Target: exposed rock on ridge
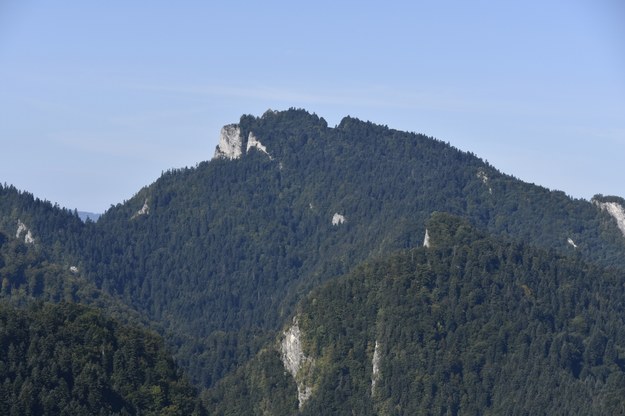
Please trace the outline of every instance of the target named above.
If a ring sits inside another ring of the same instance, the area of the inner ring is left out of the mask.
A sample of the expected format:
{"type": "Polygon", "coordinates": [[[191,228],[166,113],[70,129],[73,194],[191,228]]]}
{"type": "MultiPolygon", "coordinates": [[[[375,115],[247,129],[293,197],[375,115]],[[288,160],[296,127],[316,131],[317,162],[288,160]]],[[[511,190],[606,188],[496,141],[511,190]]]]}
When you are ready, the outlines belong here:
{"type": "Polygon", "coordinates": [[[214,158],[237,159],[241,157],[242,153],[242,140],[240,128],[236,123],[224,126],[221,130],[219,143],[215,151],[214,158]]]}
{"type": "Polygon", "coordinates": [[[149,208],[148,201],[147,199],[146,199],[141,209],[136,212],[132,217],[131,219],[133,219],[139,216],[146,215],[148,215],[150,210],[149,208]]]}
{"type": "Polygon", "coordinates": [[[271,159],[273,159],[268,152],[266,147],[260,142],[253,132],[249,132],[245,146],[241,130],[239,124],[230,124],[222,127],[220,134],[220,140],[215,152],[213,159],[219,158],[226,159],[239,159],[243,154],[243,149],[247,153],[253,148],[265,154],[271,159]]]}
{"type": "Polygon", "coordinates": [[[619,229],[625,238],[625,208],[620,204],[616,202],[601,202],[596,199],[592,201],[603,210],[608,212],[616,221],[619,229]]]}
{"type": "Polygon", "coordinates": [[[247,146],[246,150],[246,154],[250,149],[255,148],[260,151],[264,153],[271,159],[273,159],[272,158],[267,151],[266,147],[260,142],[252,132],[250,132],[248,136],[247,146]]]}
{"type": "Polygon", "coordinates": [[[483,184],[487,186],[488,188],[489,193],[492,194],[492,188],[489,183],[489,179],[486,173],[483,169],[480,168],[478,171],[476,176],[481,180],[483,184]]]}

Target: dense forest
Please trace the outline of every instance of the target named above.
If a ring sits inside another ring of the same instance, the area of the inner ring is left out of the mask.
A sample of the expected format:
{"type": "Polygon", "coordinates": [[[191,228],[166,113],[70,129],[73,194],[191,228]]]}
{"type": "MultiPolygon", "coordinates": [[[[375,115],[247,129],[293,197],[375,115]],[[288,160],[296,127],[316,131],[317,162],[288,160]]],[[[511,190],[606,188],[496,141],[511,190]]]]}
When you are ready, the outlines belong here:
{"type": "MultiPolygon", "coordinates": [[[[232,410],[233,391],[244,388],[255,398],[235,404],[260,413],[288,414],[298,407],[298,386],[284,371],[276,340],[298,315],[303,335],[311,337],[320,321],[306,318],[312,294],[328,290],[327,302],[339,304],[327,287],[356,279],[355,274],[376,264],[387,264],[388,273],[375,279],[405,279],[406,291],[419,282],[426,267],[437,285],[419,283],[420,296],[409,306],[398,306],[410,300],[393,293],[364,287],[357,289],[368,296],[392,299],[350,303],[345,325],[356,325],[361,345],[353,350],[314,334],[315,355],[331,362],[346,353],[359,354],[353,364],[371,362],[376,339],[381,345],[378,356],[405,355],[405,374],[396,369],[399,386],[390,387],[382,376],[373,395],[366,396],[371,378],[366,367],[345,367],[359,375],[344,376],[330,370],[313,375],[347,383],[353,391],[335,387],[332,399],[318,386],[302,412],[312,412],[329,402],[336,402],[338,414],[347,411],[403,414],[417,410],[427,413],[468,413],[487,408],[498,414],[506,407],[502,394],[484,384],[479,392],[462,393],[460,376],[442,368],[418,367],[413,358],[432,359],[442,343],[455,346],[457,354],[473,347],[496,310],[503,320],[522,313],[529,321],[523,331],[535,328],[538,309],[526,305],[532,297],[511,287],[495,288],[500,268],[512,261],[503,252],[517,246],[523,263],[509,265],[505,272],[524,285],[533,296],[544,290],[543,313],[566,316],[571,310],[555,311],[564,285],[544,270],[570,270],[573,300],[585,296],[581,280],[611,282],[597,288],[597,298],[617,296],[616,278],[625,271],[625,239],[615,219],[602,203],[625,204],[622,198],[597,195],[591,203],[505,175],[481,159],[428,136],[401,131],[348,117],[330,128],[323,118],[298,109],[280,112],[266,112],[262,117],[244,116],[229,131],[236,131],[241,157],[216,157],[191,168],[170,170],[126,202],[112,206],[95,222],[81,220],[77,212],[60,208],[9,185],[0,186],[0,259],[1,299],[12,307],[27,310],[33,302],[68,302],[89,305],[122,325],[149,328],[162,335],[175,360],[204,395],[210,409],[244,414],[243,408],[232,410]],[[447,336],[392,352],[370,325],[383,325],[392,337],[402,315],[410,332],[432,323],[425,310],[435,304],[441,312],[457,318],[456,304],[474,305],[476,296],[480,300],[473,320],[438,321],[447,336]],[[428,251],[422,248],[426,229],[435,243],[435,229],[428,225],[433,212],[450,213],[483,237],[453,247],[459,253],[445,254],[441,246],[428,251]],[[428,404],[412,402],[415,372],[429,376],[428,404]],[[509,304],[506,315],[486,301],[492,292],[509,304]],[[412,263],[396,277],[392,275],[408,255],[426,263],[412,263]],[[457,266],[473,271],[456,277],[456,287],[445,286],[457,266]],[[458,285],[471,288],[479,279],[480,290],[461,291],[458,285]],[[284,399],[266,401],[273,393],[284,399]],[[477,277],[479,266],[489,272],[477,277]],[[274,366],[260,365],[259,357],[274,366]],[[332,348],[334,356],[319,351],[332,348]],[[353,401],[362,400],[362,410],[353,401]]],[[[574,390],[553,391],[556,396],[603,393],[601,383],[614,388],[620,369],[619,358],[602,367],[603,375],[592,382],[600,387],[577,390],[579,382],[591,383],[580,360],[580,371],[563,384],[574,390]]],[[[560,342],[564,337],[580,350],[589,334],[571,331],[562,324],[526,342],[560,342]]],[[[509,351],[496,357],[499,364],[511,360],[488,380],[529,377],[531,369],[513,366],[523,356],[509,351]]],[[[588,314],[569,318],[594,324],[604,309],[583,305],[588,314]]],[[[615,343],[616,329],[601,328],[603,336],[615,343]]],[[[519,341],[488,336],[485,344],[519,341]]],[[[389,360],[381,359],[380,375],[388,371],[389,360]]],[[[533,372],[547,362],[532,358],[533,372]]],[[[517,401],[532,394],[519,388],[517,401]]],[[[339,336],[328,329],[327,337],[339,336]]]]}
{"type": "MultiPolygon", "coordinates": [[[[538,415],[573,414],[598,415],[625,414],[625,331],[624,288],[621,273],[610,272],[569,257],[565,257],[521,243],[493,238],[472,228],[463,220],[444,214],[435,214],[429,223],[430,247],[407,250],[364,264],[312,291],[298,307],[295,321],[301,331],[304,361],[296,379],[311,389],[313,395],[299,407],[299,414],[387,414],[538,415]]],[[[271,414],[297,414],[296,381],[284,372],[279,344],[287,336],[284,330],[271,348],[260,353],[246,368],[227,378],[210,391],[207,402],[212,403],[217,414],[262,414],[267,408],[264,398],[271,397],[271,414]]]]}
{"type": "Polygon", "coordinates": [[[205,413],[195,390],[178,372],[160,337],[145,330],[122,325],[104,316],[101,311],[71,303],[36,303],[20,309],[0,302],[0,400],[0,413],[4,415],[75,415],[79,414],[122,415],[188,415],[205,413]]]}

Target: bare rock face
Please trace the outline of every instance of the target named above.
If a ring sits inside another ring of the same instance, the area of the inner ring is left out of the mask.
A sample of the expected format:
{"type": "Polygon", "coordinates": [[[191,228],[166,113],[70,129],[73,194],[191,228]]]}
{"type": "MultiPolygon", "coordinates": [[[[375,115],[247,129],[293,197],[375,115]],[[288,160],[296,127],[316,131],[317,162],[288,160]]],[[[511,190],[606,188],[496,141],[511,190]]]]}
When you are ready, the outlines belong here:
{"type": "Polygon", "coordinates": [[[491,187],[489,183],[489,178],[484,170],[480,168],[479,170],[478,168],[477,174],[476,176],[481,180],[483,184],[487,186],[488,188],[489,193],[492,194],[493,192],[491,187]]]}
{"type": "Polygon", "coordinates": [[[430,246],[430,238],[428,230],[426,228],[425,232],[423,244],[423,247],[429,248],[430,246]]]}
{"type": "Polygon", "coordinates": [[[136,212],[132,217],[131,219],[134,219],[140,216],[144,215],[148,215],[150,211],[149,205],[148,204],[148,200],[146,199],[141,209],[136,212]]]}
{"type": "Polygon", "coordinates": [[[236,124],[225,125],[221,130],[219,143],[215,151],[214,158],[237,159],[241,157],[243,150],[243,141],[241,135],[240,127],[236,124]]]}
{"type": "Polygon", "coordinates": [[[619,229],[625,238],[625,209],[622,205],[617,202],[601,202],[597,200],[593,200],[593,204],[594,203],[604,211],[607,211],[616,221],[619,229]]]}
{"type": "Polygon", "coordinates": [[[261,152],[265,154],[266,154],[271,160],[272,158],[269,154],[266,147],[262,144],[252,132],[250,132],[248,136],[248,139],[246,148],[246,152],[247,154],[250,150],[250,149],[254,148],[261,152]]]}
{"type": "Polygon", "coordinates": [[[346,219],[344,215],[337,213],[336,212],[333,216],[332,221],[332,225],[335,226],[342,224],[346,221],[346,219]]]}
{"type": "Polygon", "coordinates": [[[376,339],[374,352],[372,360],[372,366],[371,389],[371,394],[373,397],[375,390],[376,385],[380,378],[380,344],[376,339]]]}
{"type": "Polygon", "coordinates": [[[298,323],[297,318],[294,318],[293,325],[284,332],[280,347],[283,365],[288,372],[292,375],[296,382],[298,391],[298,402],[300,408],[310,397],[312,393],[312,387],[310,384],[310,376],[314,367],[314,360],[304,354],[301,341],[301,332],[298,323]]]}
{"type": "Polygon", "coordinates": [[[34,244],[34,239],[31,231],[22,221],[18,219],[18,226],[16,234],[16,238],[21,239],[23,234],[24,243],[27,244],[34,244]]]}

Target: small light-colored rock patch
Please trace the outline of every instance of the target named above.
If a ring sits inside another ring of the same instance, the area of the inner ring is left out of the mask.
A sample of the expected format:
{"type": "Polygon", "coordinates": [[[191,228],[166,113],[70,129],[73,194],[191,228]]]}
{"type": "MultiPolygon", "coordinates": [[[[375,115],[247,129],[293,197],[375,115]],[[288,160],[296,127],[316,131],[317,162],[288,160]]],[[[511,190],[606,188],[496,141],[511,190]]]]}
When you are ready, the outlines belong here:
{"type": "Polygon", "coordinates": [[[372,360],[372,367],[371,390],[371,394],[373,397],[375,390],[376,385],[380,378],[380,345],[376,339],[374,352],[372,360]]]}
{"type": "Polygon", "coordinates": [[[19,218],[18,221],[18,226],[16,234],[16,238],[20,239],[23,233],[23,237],[25,245],[26,244],[34,244],[35,241],[31,231],[19,218]]]}
{"type": "Polygon", "coordinates": [[[489,184],[489,179],[486,173],[483,169],[479,168],[476,176],[487,186],[490,194],[492,194],[492,189],[490,185],[489,184]]]}
{"type": "Polygon", "coordinates": [[[28,230],[25,224],[19,219],[18,220],[18,226],[16,234],[16,238],[20,238],[21,234],[27,231],[28,230]]]}
{"type": "Polygon", "coordinates": [[[285,368],[293,377],[296,381],[298,392],[298,397],[299,409],[309,399],[312,393],[312,386],[308,384],[309,379],[315,364],[313,359],[305,355],[302,348],[301,339],[301,332],[298,323],[297,318],[294,318],[292,326],[283,332],[283,337],[280,346],[282,361],[285,368]]]}
{"type": "Polygon", "coordinates": [[[574,241],[570,238],[567,239],[568,244],[572,246],[573,248],[577,248],[578,247],[574,241]]]}
{"type": "Polygon", "coordinates": [[[148,200],[146,199],[141,209],[136,212],[132,217],[132,219],[136,218],[136,217],[144,215],[148,215],[150,211],[148,203],[148,200]]]}
{"type": "Polygon", "coordinates": [[[223,127],[220,132],[220,140],[218,145],[216,148],[215,153],[213,158],[236,159],[240,158],[242,154],[242,140],[240,128],[237,124],[231,124],[223,127]]]}
{"type": "Polygon", "coordinates": [[[429,248],[430,246],[430,238],[429,233],[426,227],[425,234],[423,244],[424,247],[429,248]]]}
{"type": "Polygon", "coordinates": [[[71,266],[69,269],[71,273],[76,274],[80,273],[79,272],[79,269],[75,266],[71,266]]]}
{"type": "Polygon", "coordinates": [[[332,225],[335,226],[342,224],[346,222],[346,218],[341,214],[337,213],[335,213],[332,218],[332,225]]]}
{"type": "Polygon", "coordinates": [[[625,237],[625,208],[617,202],[600,202],[596,200],[592,201],[603,210],[608,212],[616,221],[619,229],[625,237]]]}

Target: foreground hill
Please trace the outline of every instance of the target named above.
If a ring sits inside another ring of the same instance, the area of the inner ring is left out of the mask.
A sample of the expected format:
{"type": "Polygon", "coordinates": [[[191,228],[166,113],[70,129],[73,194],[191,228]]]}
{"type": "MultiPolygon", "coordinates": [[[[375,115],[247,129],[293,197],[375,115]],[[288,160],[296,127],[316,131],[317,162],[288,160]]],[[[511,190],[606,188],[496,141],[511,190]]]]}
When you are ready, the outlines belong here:
{"type": "Polygon", "coordinates": [[[225,379],[207,394],[207,401],[217,414],[346,414],[423,414],[590,415],[623,414],[625,410],[625,291],[621,275],[520,243],[493,238],[472,228],[465,222],[449,215],[435,214],[428,226],[430,238],[429,247],[408,250],[367,263],[311,292],[300,304],[295,315],[274,342],[267,345],[247,366],[225,379]]]}
{"type": "Polygon", "coordinates": [[[3,301],[0,304],[0,381],[0,413],[4,415],[109,414],[181,415],[202,414],[203,410],[195,391],[187,381],[179,375],[160,338],[154,334],[137,328],[123,325],[103,316],[102,312],[72,303],[48,304],[38,303],[24,309],[18,309],[3,301]]]}

